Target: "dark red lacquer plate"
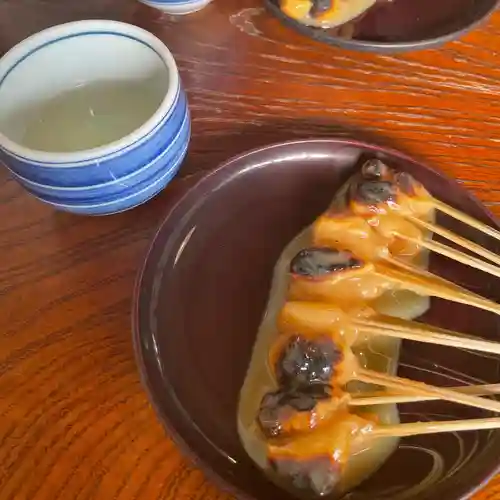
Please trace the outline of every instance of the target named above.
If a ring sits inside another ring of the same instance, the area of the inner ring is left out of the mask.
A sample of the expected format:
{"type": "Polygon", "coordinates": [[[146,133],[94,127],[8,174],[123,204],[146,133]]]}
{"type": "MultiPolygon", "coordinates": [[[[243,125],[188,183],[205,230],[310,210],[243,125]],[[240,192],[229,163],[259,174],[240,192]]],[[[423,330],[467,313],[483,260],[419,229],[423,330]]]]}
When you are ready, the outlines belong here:
{"type": "MultiPolygon", "coordinates": [[[[273,267],[285,245],[325,209],[336,191],[352,173],[361,154],[377,155],[393,167],[410,173],[425,185],[433,195],[491,225],[499,227],[486,209],[453,180],[397,152],[354,141],[340,140],[307,140],[274,145],[250,152],[232,160],[202,179],[181,197],[174,200],[153,242],[138,280],[134,308],[134,339],[140,372],[157,414],[181,449],[213,479],[241,500],[290,500],[290,496],[276,487],[254,466],[243,450],[236,429],[237,399],[248,364],[257,329],[266,305],[273,267]]],[[[453,500],[465,498],[497,471],[499,462],[500,432],[479,431],[456,434],[444,434],[403,440],[399,449],[377,474],[348,496],[349,500],[422,500],[426,499],[453,500]]],[[[399,375],[443,386],[497,382],[499,377],[499,359],[451,348],[404,342],[399,375]]],[[[498,319],[493,314],[433,299],[431,309],[424,319],[427,323],[498,340],[498,319]]],[[[431,270],[498,302],[500,294],[495,278],[444,258],[432,257],[431,270]]],[[[431,402],[400,406],[404,421],[478,417],[486,415],[482,411],[441,402],[431,402]]],[[[439,222],[497,252],[500,248],[491,241],[443,218],[439,222]]]]}
{"type": "Polygon", "coordinates": [[[339,29],[322,29],[307,26],[285,15],[279,8],[279,0],[266,0],[267,7],[281,22],[302,34],[321,42],[351,50],[386,53],[411,51],[438,47],[444,43],[459,38],[475,27],[492,13],[498,4],[497,0],[383,0],[350,24],[349,37],[345,37],[339,29]]]}

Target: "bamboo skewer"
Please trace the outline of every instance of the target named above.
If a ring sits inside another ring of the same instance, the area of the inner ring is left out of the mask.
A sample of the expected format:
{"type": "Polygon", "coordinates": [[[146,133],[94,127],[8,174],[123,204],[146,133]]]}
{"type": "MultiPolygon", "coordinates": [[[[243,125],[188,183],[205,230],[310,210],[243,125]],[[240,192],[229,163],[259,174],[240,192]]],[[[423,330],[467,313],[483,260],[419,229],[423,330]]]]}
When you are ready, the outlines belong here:
{"type": "Polygon", "coordinates": [[[411,276],[396,269],[387,268],[379,271],[380,277],[394,281],[396,284],[403,285],[406,289],[421,295],[438,297],[447,300],[471,306],[495,313],[500,315],[500,305],[490,300],[484,298],[434,275],[426,271],[422,271],[411,276]]]}
{"type": "Polygon", "coordinates": [[[390,437],[405,437],[428,434],[484,430],[500,429],[500,417],[493,417],[490,418],[444,421],[405,423],[401,424],[376,426],[369,431],[362,434],[367,436],[381,437],[385,436],[390,437]]]}
{"type": "Polygon", "coordinates": [[[359,367],[352,376],[352,379],[365,383],[384,386],[417,396],[429,396],[464,405],[471,406],[494,412],[500,412],[500,402],[458,392],[450,389],[432,386],[426,384],[421,382],[416,382],[411,380],[367,370],[359,367]]]}
{"type": "Polygon", "coordinates": [[[458,336],[453,332],[437,328],[421,326],[417,323],[401,320],[390,321],[394,319],[392,318],[383,321],[369,320],[353,320],[354,325],[359,326],[359,330],[361,334],[379,335],[426,343],[467,349],[496,354],[500,354],[500,343],[497,342],[458,336]]]}
{"type": "MultiPolygon", "coordinates": [[[[472,296],[476,299],[478,298],[484,300],[488,300],[483,297],[468,290],[448,280],[425,269],[420,268],[411,263],[399,259],[391,256],[382,258],[382,260],[394,268],[400,271],[402,270],[410,273],[416,277],[419,277],[425,280],[430,280],[434,283],[439,284],[450,289],[450,288],[462,294],[466,294],[468,296],[472,296]]],[[[494,304],[491,300],[487,302],[494,304]]]]}
{"type": "Polygon", "coordinates": [[[394,271],[399,271],[400,278],[396,281],[401,283],[406,275],[400,271],[406,271],[412,274],[410,278],[420,278],[426,282],[428,288],[426,293],[421,287],[418,289],[412,285],[408,289],[422,295],[427,295],[436,297],[474,307],[500,315],[500,305],[468,290],[426,270],[417,267],[407,262],[391,257],[387,257],[382,260],[394,267],[394,271]],[[441,285],[447,294],[432,292],[434,285],[441,285]],[[433,282],[433,286],[428,284],[433,282]]]}
{"type": "Polygon", "coordinates": [[[400,331],[388,329],[381,327],[372,327],[364,326],[359,328],[360,334],[377,335],[414,341],[432,344],[459,348],[463,348],[487,353],[500,354],[500,343],[470,339],[466,339],[447,334],[427,332],[423,333],[408,331],[400,331]]]}
{"type": "Polygon", "coordinates": [[[466,239],[439,225],[430,223],[413,216],[409,215],[406,217],[409,221],[450,241],[460,246],[489,260],[494,263],[500,265],[500,256],[471,241],[466,239]]]}
{"type": "Polygon", "coordinates": [[[458,220],[463,223],[480,231],[500,241],[500,231],[496,230],[495,229],[452,207],[434,198],[432,200],[433,207],[449,216],[458,220]]]}
{"type": "Polygon", "coordinates": [[[360,336],[383,336],[439,345],[448,346],[496,354],[500,354],[500,343],[459,334],[452,331],[415,322],[386,316],[350,317],[339,308],[328,304],[318,304],[309,302],[289,301],[283,306],[279,318],[279,329],[291,333],[298,331],[309,331],[316,334],[327,333],[335,340],[343,328],[353,328],[351,332],[356,333],[356,337],[345,338],[351,346],[360,336]]]}
{"type": "Polygon", "coordinates": [[[403,240],[411,242],[416,244],[454,260],[497,277],[500,277],[500,267],[496,266],[454,249],[441,243],[425,239],[419,239],[397,233],[394,235],[403,240]]]}
{"type": "MultiPolygon", "coordinates": [[[[395,391],[372,391],[374,392],[353,393],[349,402],[349,406],[367,406],[391,404],[413,403],[440,400],[441,398],[434,396],[417,396],[405,394],[395,391]]],[[[457,392],[479,396],[492,396],[500,394],[500,384],[488,384],[484,385],[477,385],[454,387],[450,387],[449,389],[457,392]]]]}

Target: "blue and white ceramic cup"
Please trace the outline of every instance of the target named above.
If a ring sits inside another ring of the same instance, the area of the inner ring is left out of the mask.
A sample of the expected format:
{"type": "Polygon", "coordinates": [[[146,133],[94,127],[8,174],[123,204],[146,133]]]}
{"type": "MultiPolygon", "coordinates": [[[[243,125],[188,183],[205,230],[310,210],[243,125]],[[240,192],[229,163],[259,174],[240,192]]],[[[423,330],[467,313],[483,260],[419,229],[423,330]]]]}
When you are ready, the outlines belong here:
{"type": "Polygon", "coordinates": [[[156,8],[172,15],[183,15],[199,11],[209,4],[213,0],[138,0],[142,3],[151,7],[156,8]]]}
{"type": "Polygon", "coordinates": [[[80,21],[50,28],[27,39],[8,52],[0,61],[0,159],[27,190],[42,200],[60,209],[77,213],[99,215],[127,210],[144,202],[161,191],[177,172],[185,156],[190,136],[190,120],[185,92],[182,88],[174,59],[164,44],[152,34],[135,26],[112,21],[80,21]]]}

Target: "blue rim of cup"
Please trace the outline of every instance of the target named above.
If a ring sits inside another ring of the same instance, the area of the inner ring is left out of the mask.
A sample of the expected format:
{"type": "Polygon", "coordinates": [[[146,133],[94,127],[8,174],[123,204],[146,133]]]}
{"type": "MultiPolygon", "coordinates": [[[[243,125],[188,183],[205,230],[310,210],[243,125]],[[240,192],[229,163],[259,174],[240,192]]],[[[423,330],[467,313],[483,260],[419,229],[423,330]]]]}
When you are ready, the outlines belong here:
{"type": "Polygon", "coordinates": [[[163,42],[147,31],[135,26],[116,21],[89,20],[91,21],[77,21],[56,26],[40,32],[28,38],[13,48],[0,59],[0,87],[11,72],[23,61],[39,50],[44,48],[51,44],[80,36],[99,35],[121,36],[135,41],[144,45],[155,52],[165,65],[169,75],[169,87],[162,102],[153,115],[143,124],[131,133],[113,142],[97,148],[69,153],[51,153],[29,149],[14,142],[0,132],[0,142],[2,150],[8,155],[35,165],[51,168],[62,168],[83,167],[100,160],[118,157],[146,141],[156,130],[164,124],[172,112],[179,93],[180,85],[179,75],[174,58],[163,42]],[[41,43],[44,38],[49,38],[45,42],[41,43]],[[80,32],[75,33],[75,29],[80,29],[80,32]]]}

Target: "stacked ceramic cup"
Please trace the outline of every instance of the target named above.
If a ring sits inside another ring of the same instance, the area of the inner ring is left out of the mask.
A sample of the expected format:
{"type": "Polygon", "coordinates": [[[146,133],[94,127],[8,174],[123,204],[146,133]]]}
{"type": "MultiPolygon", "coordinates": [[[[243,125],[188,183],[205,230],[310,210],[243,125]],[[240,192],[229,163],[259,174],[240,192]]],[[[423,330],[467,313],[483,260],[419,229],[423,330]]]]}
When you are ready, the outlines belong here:
{"type": "Polygon", "coordinates": [[[163,43],[149,32],[127,24],[110,21],[82,21],[54,27],[30,37],[6,54],[0,62],[0,158],[22,185],[35,196],[59,209],[76,213],[98,215],[120,212],[141,204],[161,191],[177,172],[186,154],[190,135],[190,118],[185,95],[174,59],[163,43]]]}
{"type": "Polygon", "coordinates": [[[192,13],[202,9],[213,0],[138,0],[142,3],[161,10],[172,15],[180,15],[192,13]]]}

